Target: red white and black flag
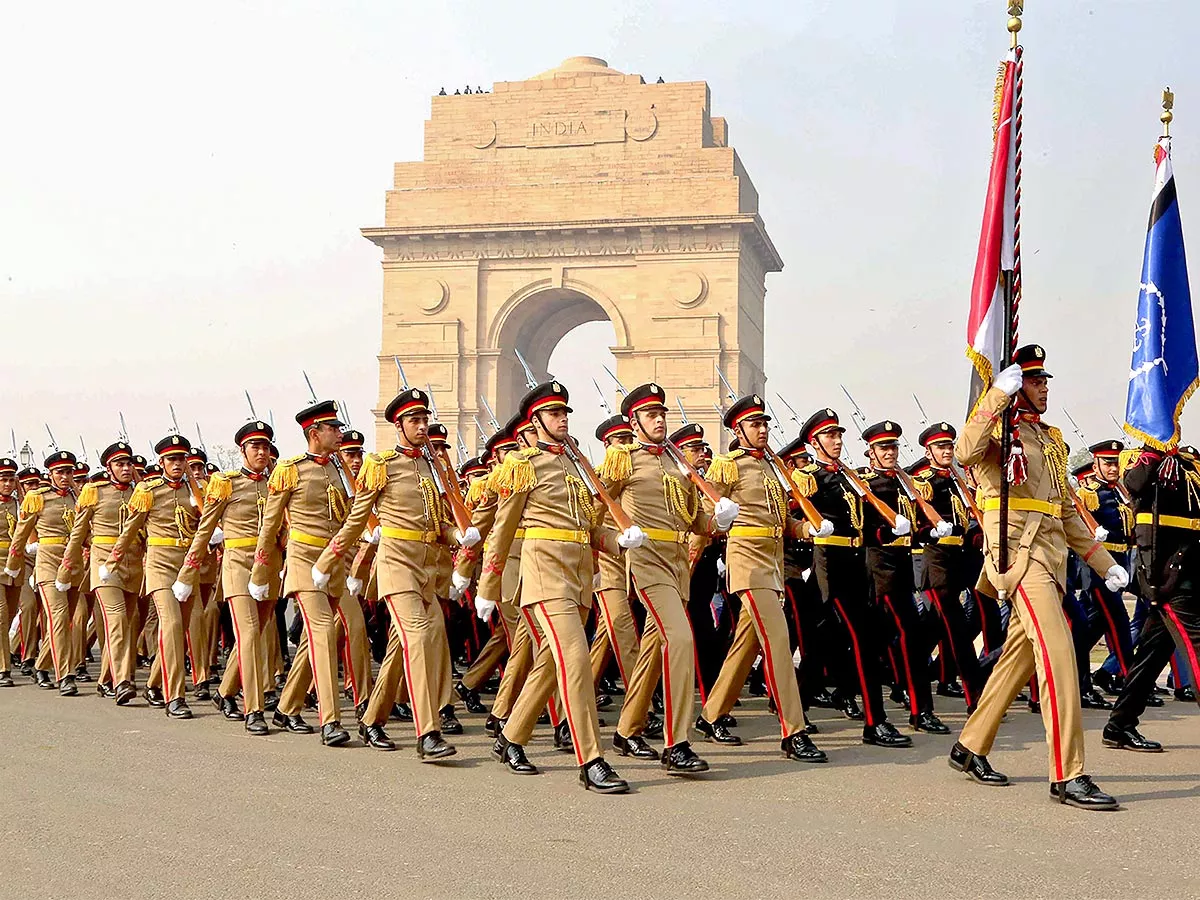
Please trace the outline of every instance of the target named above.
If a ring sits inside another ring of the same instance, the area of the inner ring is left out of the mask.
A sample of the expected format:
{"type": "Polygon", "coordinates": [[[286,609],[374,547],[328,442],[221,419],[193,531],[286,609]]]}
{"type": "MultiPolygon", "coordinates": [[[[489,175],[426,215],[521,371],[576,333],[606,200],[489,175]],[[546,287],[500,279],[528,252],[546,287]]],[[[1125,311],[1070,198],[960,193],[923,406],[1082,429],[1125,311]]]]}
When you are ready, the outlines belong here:
{"type": "Polygon", "coordinates": [[[1016,262],[1016,227],[1018,202],[1019,109],[1018,104],[1018,51],[1013,49],[1002,64],[998,78],[994,114],[994,144],[982,225],[974,273],[968,322],[966,354],[973,364],[968,413],[973,413],[980,397],[990,386],[1004,359],[1007,310],[1005,300],[1006,285],[1010,287],[1013,306],[1019,299],[1019,268],[1016,262]]]}

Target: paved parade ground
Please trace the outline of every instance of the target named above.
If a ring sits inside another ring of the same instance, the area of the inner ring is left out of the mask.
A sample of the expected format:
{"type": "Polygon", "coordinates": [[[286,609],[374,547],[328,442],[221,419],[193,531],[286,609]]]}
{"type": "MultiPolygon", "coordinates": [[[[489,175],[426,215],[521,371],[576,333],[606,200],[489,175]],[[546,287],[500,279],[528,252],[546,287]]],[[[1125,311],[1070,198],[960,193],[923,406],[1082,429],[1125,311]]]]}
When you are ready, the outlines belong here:
{"type": "MultiPolygon", "coordinates": [[[[48,898],[501,897],[1054,897],[1197,896],[1196,819],[1200,812],[1200,717],[1195,706],[1170,700],[1144,720],[1144,733],[1170,748],[1158,756],[1106,750],[1099,741],[1104,712],[1085,712],[1089,770],[1124,806],[1111,814],[1055,806],[1048,798],[1041,721],[1020,705],[1011,710],[991,760],[1015,782],[1003,790],[977,786],[945,765],[953,737],[917,736],[914,750],[890,751],[859,745],[859,727],[828,710],[812,710],[831,764],[802,766],[779,758],[777,725],[758,698],[736,710],[748,748],[698,747],[714,770],[694,783],[663,776],[656,764],[612,759],[635,790],[628,796],[604,797],[582,791],[570,756],[549,749],[550,729],[540,729],[529,756],[545,773],[534,778],[509,775],[489,756],[480,716],[465,716],[457,760],[440,766],[417,763],[411,726],[391,725],[399,752],[321,748],[318,738],[279,734],[253,739],[206,704],[195,703],[196,721],[174,722],[143,704],[121,711],[91,694],[69,700],[23,685],[0,693],[0,726],[5,734],[0,792],[0,898],[48,898]]],[[[965,716],[960,704],[942,701],[946,723],[957,731],[965,716]]]]}

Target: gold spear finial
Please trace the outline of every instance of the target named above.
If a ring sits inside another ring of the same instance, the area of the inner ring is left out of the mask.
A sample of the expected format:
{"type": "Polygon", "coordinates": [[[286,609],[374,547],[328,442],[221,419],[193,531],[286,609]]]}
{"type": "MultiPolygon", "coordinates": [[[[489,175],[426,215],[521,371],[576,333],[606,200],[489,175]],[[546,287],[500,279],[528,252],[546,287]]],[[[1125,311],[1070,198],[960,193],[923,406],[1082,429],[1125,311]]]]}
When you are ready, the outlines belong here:
{"type": "Polygon", "coordinates": [[[1011,37],[1011,46],[1015,49],[1018,43],[1018,35],[1022,27],[1022,20],[1024,0],[1011,0],[1008,4],[1008,10],[1009,18],[1007,24],[1007,28],[1011,37]]]}
{"type": "Polygon", "coordinates": [[[1169,137],[1169,133],[1170,125],[1173,120],[1173,116],[1174,95],[1169,86],[1163,90],[1162,101],[1162,107],[1163,111],[1160,116],[1160,120],[1163,124],[1164,129],[1163,134],[1164,137],[1169,137]]]}

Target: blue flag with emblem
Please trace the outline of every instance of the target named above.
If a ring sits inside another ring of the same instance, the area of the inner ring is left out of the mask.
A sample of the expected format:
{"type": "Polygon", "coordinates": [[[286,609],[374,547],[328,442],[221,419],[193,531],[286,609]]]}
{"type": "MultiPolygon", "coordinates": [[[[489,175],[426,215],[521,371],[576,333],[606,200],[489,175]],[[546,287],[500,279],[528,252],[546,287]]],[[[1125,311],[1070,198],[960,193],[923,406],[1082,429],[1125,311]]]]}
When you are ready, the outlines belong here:
{"type": "Polygon", "coordinates": [[[1170,156],[1170,137],[1161,138],[1155,150],[1156,178],[1144,255],[1125,414],[1125,432],[1160,451],[1177,446],[1180,435],[1179,421],[1184,405],[1197,386],[1200,373],[1181,222],[1170,156]]]}

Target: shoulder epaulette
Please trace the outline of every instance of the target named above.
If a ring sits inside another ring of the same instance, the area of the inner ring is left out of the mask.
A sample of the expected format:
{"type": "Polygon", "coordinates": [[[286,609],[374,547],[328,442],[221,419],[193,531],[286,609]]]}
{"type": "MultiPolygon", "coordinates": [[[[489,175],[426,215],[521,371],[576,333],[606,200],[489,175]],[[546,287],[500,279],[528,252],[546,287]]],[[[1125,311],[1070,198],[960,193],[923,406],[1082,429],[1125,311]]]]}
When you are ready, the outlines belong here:
{"type": "Polygon", "coordinates": [[[153,490],[164,483],[164,479],[158,476],[140,481],[131,496],[128,504],[130,511],[137,513],[149,512],[153,504],[153,490]]]}
{"type": "Polygon", "coordinates": [[[98,500],[98,485],[94,482],[87,482],[79,493],[76,503],[77,509],[95,506],[98,500]]]}
{"type": "Polygon", "coordinates": [[[877,477],[877,473],[871,467],[857,469],[857,471],[861,478],[865,480],[870,480],[877,477]]]}
{"type": "Polygon", "coordinates": [[[817,486],[816,480],[812,472],[808,471],[809,466],[803,469],[791,471],[791,477],[792,481],[802,496],[809,497],[813,496],[816,492],[817,486]]]}
{"type": "Polygon", "coordinates": [[[602,478],[611,482],[617,482],[627,480],[632,474],[631,445],[617,443],[607,447],[604,458],[597,471],[602,478]]]}
{"type": "Polygon", "coordinates": [[[494,470],[488,481],[488,487],[502,497],[532,489],[538,483],[532,459],[540,453],[539,448],[529,448],[525,450],[509,453],[500,467],[494,470]]]}
{"type": "Polygon", "coordinates": [[[722,454],[714,456],[705,474],[706,479],[715,484],[734,485],[738,480],[739,472],[735,460],[742,455],[743,451],[739,449],[727,454],[722,454]]]}
{"type": "Polygon", "coordinates": [[[367,453],[357,480],[357,487],[362,490],[373,491],[381,490],[387,482],[387,463],[397,455],[396,450],[387,450],[376,453],[367,453]]]}
{"type": "Polygon", "coordinates": [[[308,457],[300,455],[280,460],[273,471],[268,482],[268,486],[271,491],[278,492],[294,490],[298,485],[299,478],[296,464],[308,457]]]}
{"type": "Polygon", "coordinates": [[[1075,492],[1085,508],[1090,511],[1094,511],[1098,510],[1100,505],[1098,493],[1096,489],[1092,487],[1081,487],[1075,492]]]}
{"type": "Polygon", "coordinates": [[[802,467],[801,471],[811,474],[815,475],[815,473],[819,471],[820,467],[814,462],[812,462],[802,467]]]}
{"type": "Polygon", "coordinates": [[[488,485],[489,477],[480,477],[472,481],[464,498],[464,505],[471,511],[475,510],[484,500],[488,495],[488,485]]]}
{"type": "Polygon", "coordinates": [[[913,479],[913,483],[919,496],[926,501],[932,501],[934,493],[933,486],[927,478],[922,478],[918,477],[913,479]]]}
{"type": "Polygon", "coordinates": [[[222,502],[228,500],[232,495],[233,487],[231,477],[222,473],[214,473],[208,480],[204,497],[206,502],[222,502]]]}
{"type": "Polygon", "coordinates": [[[33,491],[27,492],[21,504],[20,515],[25,518],[38,514],[43,510],[45,501],[44,494],[49,488],[40,488],[33,491]]]}
{"type": "Polygon", "coordinates": [[[233,469],[219,473],[226,478],[232,480],[233,478],[241,476],[244,473],[239,469],[233,469]]]}

